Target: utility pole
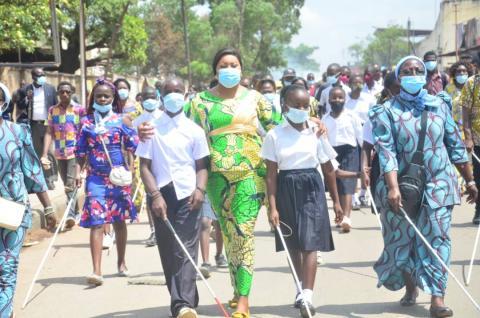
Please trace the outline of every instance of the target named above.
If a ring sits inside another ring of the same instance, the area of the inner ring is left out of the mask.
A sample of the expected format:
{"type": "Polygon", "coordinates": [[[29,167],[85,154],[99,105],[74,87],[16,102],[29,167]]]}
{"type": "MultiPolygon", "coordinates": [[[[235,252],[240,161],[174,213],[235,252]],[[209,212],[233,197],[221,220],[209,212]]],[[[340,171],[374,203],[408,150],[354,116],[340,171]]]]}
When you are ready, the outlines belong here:
{"type": "Polygon", "coordinates": [[[185,56],[187,65],[189,86],[192,85],[192,74],[190,62],[190,52],[188,34],[187,20],[187,16],[185,8],[185,1],[181,0],[181,9],[183,21],[183,27],[185,51],[185,56]]]}
{"type": "Polygon", "coordinates": [[[459,59],[459,54],[458,49],[459,51],[458,44],[458,30],[457,32],[458,24],[457,26],[458,20],[458,5],[457,1],[454,2],[455,16],[455,29],[454,27],[455,35],[455,45],[456,61],[460,60],[459,59]]]}
{"type": "Polygon", "coordinates": [[[410,38],[411,28],[411,21],[409,16],[407,23],[407,37],[408,49],[409,55],[412,51],[412,47],[410,38]]]}
{"type": "Polygon", "coordinates": [[[86,88],[86,66],[85,43],[85,27],[84,0],[80,0],[79,21],[79,29],[80,51],[80,66],[81,88],[81,103],[85,108],[87,103],[86,88]]]}

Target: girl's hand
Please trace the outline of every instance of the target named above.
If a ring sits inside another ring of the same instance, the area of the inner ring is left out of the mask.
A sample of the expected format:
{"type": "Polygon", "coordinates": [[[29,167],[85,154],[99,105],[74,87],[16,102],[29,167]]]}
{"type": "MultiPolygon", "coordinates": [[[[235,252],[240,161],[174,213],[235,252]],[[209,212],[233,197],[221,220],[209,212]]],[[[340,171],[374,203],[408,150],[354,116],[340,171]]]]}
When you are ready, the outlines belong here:
{"type": "Polygon", "coordinates": [[[151,138],[155,133],[154,127],[148,122],[144,122],[138,126],[138,135],[141,141],[145,141],[151,138]]]}
{"type": "Polygon", "coordinates": [[[400,207],[403,207],[402,202],[401,194],[398,188],[391,188],[388,192],[388,201],[390,206],[394,212],[399,213],[400,211],[400,207]]]}
{"type": "Polygon", "coordinates": [[[335,223],[338,224],[343,220],[343,218],[344,214],[342,209],[340,203],[335,203],[333,207],[335,215],[335,223]]]}
{"type": "Polygon", "coordinates": [[[274,228],[275,226],[275,228],[280,224],[279,215],[278,211],[275,209],[270,209],[268,214],[269,218],[269,221],[274,228]]]}
{"type": "Polygon", "coordinates": [[[467,194],[467,202],[470,204],[472,204],[476,202],[478,195],[478,190],[476,186],[476,185],[473,184],[469,186],[466,189],[464,194],[467,194]]]}

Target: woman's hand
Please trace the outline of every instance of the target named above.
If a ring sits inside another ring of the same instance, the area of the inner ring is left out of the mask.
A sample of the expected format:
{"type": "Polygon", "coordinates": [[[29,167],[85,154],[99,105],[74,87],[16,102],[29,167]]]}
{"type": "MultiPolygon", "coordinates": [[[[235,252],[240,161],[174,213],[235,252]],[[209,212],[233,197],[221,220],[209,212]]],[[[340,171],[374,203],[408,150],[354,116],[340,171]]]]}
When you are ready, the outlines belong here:
{"type": "Polygon", "coordinates": [[[470,138],[466,139],[465,138],[464,144],[465,142],[465,146],[468,152],[471,153],[473,151],[474,145],[473,140],[470,138]]]}
{"type": "Polygon", "coordinates": [[[144,122],[138,126],[138,135],[141,141],[145,141],[149,139],[155,134],[154,127],[148,122],[144,122]]]}
{"type": "Polygon", "coordinates": [[[343,220],[343,218],[344,214],[342,209],[340,203],[335,203],[333,207],[335,215],[335,223],[338,224],[343,220]]]}
{"type": "Polygon", "coordinates": [[[274,227],[276,228],[280,224],[279,215],[278,211],[275,209],[270,208],[269,211],[268,215],[270,224],[274,227]]]}
{"type": "Polygon", "coordinates": [[[51,163],[47,156],[42,156],[40,159],[40,161],[44,170],[50,170],[51,168],[51,163]]]}
{"type": "Polygon", "coordinates": [[[363,167],[361,174],[361,180],[363,188],[367,188],[370,187],[370,179],[371,167],[363,167]]]}
{"type": "Polygon", "coordinates": [[[201,208],[203,203],[205,199],[204,197],[204,193],[198,189],[195,189],[195,190],[190,197],[188,204],[189,204],[191,212],[192,211],[197,211],[201,208]]]}
{"type": "Polygon", "coordinates": [[[152,205],[151,207],[152,211],[156,216],[165,220],[167,219],[167,205],[162,195],[156,195],[152,200],[152,205]]]}
{"type": "Polygon", "coordinates": [[[49,206],[44,209],[44,213],[46,222],[46,227],[48,231],[53,231],[55,228],[57,224],[57,220],[56,215],[53,209],[53,207],[49,206]]]}
{"type": "Polygon", "coordinates": [[[476,202],[478,195],[478,190],[475,184],[473,184],[471,185],[466,187],[466,190],[464,194],[467,194],[467,202],[470,204],[472,204],[476,202]]]}
{"type": "Polygon", "coordinates": [[[388,192],[388,201],[390,206],[394,212],[399,213],[400,211],[400,207],[403,207],[402,202],[401,195],[400,191],[398,187],[394,188],[391,188],[388,192]]]}

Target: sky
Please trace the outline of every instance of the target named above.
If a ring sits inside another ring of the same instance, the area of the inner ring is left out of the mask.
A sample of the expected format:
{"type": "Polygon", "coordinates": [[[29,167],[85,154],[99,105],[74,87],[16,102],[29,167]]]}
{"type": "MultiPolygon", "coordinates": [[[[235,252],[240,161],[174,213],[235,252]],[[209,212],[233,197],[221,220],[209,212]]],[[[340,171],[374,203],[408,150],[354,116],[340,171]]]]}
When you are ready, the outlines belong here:
{"type": "Polygon", "coordinates": [[[439,12],[440,0],[332,0],[306,0],[300,16],[302,27],[298,34],[293,37],[291,45],[296,46],[301,43],[312,46],[319,46],[313,55],[314,59],[319,63],[322,72],[326,69],[327,65],[334,62],[345,64],[349,61],[348,46],[363,40],[369,35],[373,34],[375,27],[385,27],[391,24],[398,24],[406,26],[409,16],[412,23],[412,28],[421,29],[433,29],[439,12]]]}

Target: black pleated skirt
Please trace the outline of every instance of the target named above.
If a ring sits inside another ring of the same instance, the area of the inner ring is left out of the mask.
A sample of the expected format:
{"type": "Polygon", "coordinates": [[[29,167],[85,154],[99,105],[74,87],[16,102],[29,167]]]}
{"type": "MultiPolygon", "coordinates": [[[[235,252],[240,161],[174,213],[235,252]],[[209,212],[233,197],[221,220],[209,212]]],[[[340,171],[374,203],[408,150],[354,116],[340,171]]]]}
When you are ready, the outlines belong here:
{"type": "MultiPolygon", "coordinates": [[[[342,145],[342,146],[333,147],[338,154],[337,159],[340,165],[339,168],[346,171],[357,172],[359,171],[359,152],[357,148],[350,145],[342,145]]],[[[339,195],[354,194],[357,182],[357,179],[354,178],[342,179],[337,178],[337,190],[339,195]]]]}
{"type": "MultiPolygon", "coordinates": [[[[288,227],[282,224],[281,228],[285,238],[288,248],[303,251],[321,251],[326,252],[334,250],[333,240],[331,230],[327,204],[323,183],[320,175],[317,169],[284,170],[280,171],[277,180],[277,188],[276,201],[281,223],[285,223],[288,227]]],[[[276,251],[282,251],[283,247],[276,231],[276,251]]]]}

